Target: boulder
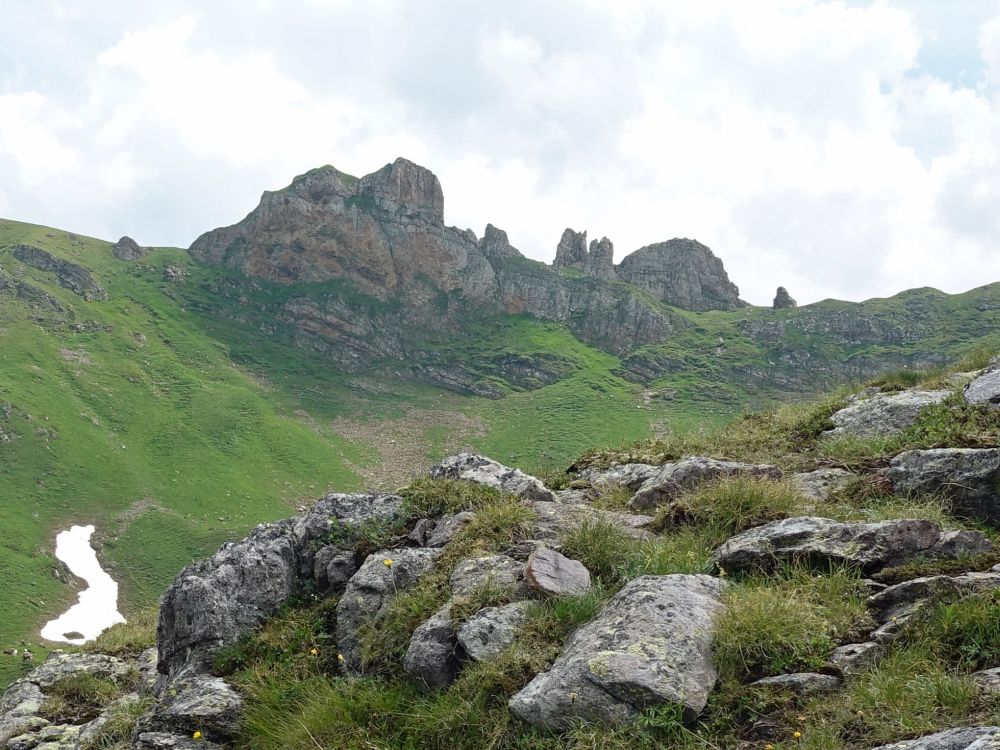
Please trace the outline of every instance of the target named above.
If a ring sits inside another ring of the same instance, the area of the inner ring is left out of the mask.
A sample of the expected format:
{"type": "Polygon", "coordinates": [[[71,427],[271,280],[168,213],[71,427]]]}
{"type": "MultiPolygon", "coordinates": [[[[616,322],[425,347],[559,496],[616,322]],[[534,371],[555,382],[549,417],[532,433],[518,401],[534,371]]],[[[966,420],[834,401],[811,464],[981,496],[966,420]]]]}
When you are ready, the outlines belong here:
{"type": "Polygon", "coordinates": [[[993,694],[1000,694],[1000,668],[992,668],[984,670],[978,671],[971,675],[973,681],[981,692],[993,694]]]}
{"type": "Polygon", "coordinates": [[[652,535],[644,527],[655,520],[653,516],[602,510],[588,504],[556,502],[558,503],[536,502],[530,505],[536,515],[535,522],[536,530],[534,538],[554,544],[559,544],[570,533],[585,523],[604,523],[613,525],[633,538],[644,538],[652,535]]]}
{"type": "Polygon", "coordinates": [[[506,555],[493,555],[484,557],[470,558],[460,561],[454,569],[450,579],[453,597],[467,597],[478,589],[483,587],[506,588],[513,588],[517,586],[522,576],[524,564],[506,555]]]}
{"type": "Polygon", "coordinates": [[[1000,407],[1000,361],[994,360],[986,371],[969,382],[963,390],[963,395],[966,401],[971,404],[983,404],[995,407],[1000,407]]]}
{"type": "Polygon", "coordinates": [[[590,467],[580,473],[579,478],[590,482],[596,488],[606,488],[622,487],[634,492],[661,470],[660,466],[638,463],[630,463],[628,464],[615,464],[605,468],[598,468],[590,467]]]}
{"type": "Polygon", "coordinates": [[[44,690],[64,679],[82,674],[87,674],[98,678],[117,679],[125,677],[132,669],[129,663],[115,657],[96,653],[69,653],[53,651],[45,661],[21,680],[37,685],[44,690]]]}
{"type": "Polygon", "coordinates": [[[779,479],[783,474],[778,467],[770,465],[757,465],[719,460],[705,457],[691,456],[676,462],[662,465],[656,473],[644,481],[628,503],[630,509],[642,511],[655,508],[672,499],[684,491],[692,489],[702,483],[724,477],[737,476],[752,476],[779,479]]]}
{"type": "Polygon", "coordinates": [[[222,746],[210,741],[202,740],[195,740],[189,735],[181,735],[159,732],[145,732],[138,734],[131,750],[221,750],[222,746]]]}
{"type": "Polygon", "coordinates": [[[896,493],[940,494],[950,499],[956,514],[995,524],[1000,523],[1000,449],[943,448],[939,449],[906,451],[893,458],[885,474],[892,484],[896,493]]]}
{"type": "Polygon", "coordinates": [[[797,303],[790,295],[785,287],[779,286],[776,291],[772,306],[774,310],[784,309],[788,309],[797,307],[797,303]]]}
{"type": "Polygon", "coordinates": [[[426,543],[427,547],[444,547],[462,531],[470,522],[476,518],[476,514],[469,511],[463,511],[456,514],[444,516],[438,520],[426,543]]]}
{"type": "Polygon", "coordinates": [[[865,670],[881,658],[885,652],[884,646],[876,642],[865,642],[861,643],[847,644],[834,649],[829,658],[830,665],[845,676],[850,676],[865,670]]]}
{"type": "Polygon", "coordinates": [[[838,468],[826,468],[810,472],[794,474],[788,477],[788,481],[798,490],[801,495],[813,501],[820,502],[828,500],[832,495],[848,486],[857,477],[852,473],[838,468]]]}
{"type": "Polygon", "coordinates": [[[430,476],[434,478],[444,478],[468,481],[497,489],[530,501],[555,501],[555,495],[543,485],[541,481],[518,470],[507,467],[486,457],[467,453],[461,453],[445,458],[442,462],[431,469],[430,476]]]}
{"type": "Polygon", "coordinates": [[[941,575],[915,578],[890,587],[869,597],[868,605],[878,623],[882,624],[894,620],[898,621],[911,615],[926,601],[943,602],[957,599],[963,594],[959,585],[952,577],[941,575]]]}
{"type": "MultiPolygon", "coordinates": [[[[844,523],[817,517],[797,517],[777,521],[745,531],[724,543],[712,554],[716,567],[731,572],[753,569],[768,570],[783,561],[803,560],[818,563],[839,563],[855,565],[868,573],[918,557],[929,559],[953,559],[963,553],[952,543],[953,539],[931,520],[909,519],[870,523],[844,523]]],[[[968,541],[978,549],[989,548],[989,542],[979,533],[973,531],[968,541]]]]}
{"type": "Polygon", "coordinates": [[[460,660],[457,650],[457,641],[449,602],[416,629],[412,635],[403,663],[404,671],[425,688],[434,689],[445,687],[453,682],[459,670],[460,660]]]}
{"type": "Polygon", "coordinates": [[[857,399],[854,403],[834,413],[830,419],[836,427],[823,434],[830,437],[849,436],[863,438],[886,437],[898,433],[915,424],[924,408],[941,402],[952,393],[947,390],[924,391],[920,390],[906,390],[895,393],[880,393],[864,398],[857,399]]]}
{"type": "Polygon", "coordinates": [[[537,727],[556,731],[568,729],[578,720],[615,724],[635,718],[645,709],[666,704],[680,705],[686,719],[692,719],[702,711],[718,676],[711,655],[715,619],[722,608],[722,580],[703,575],[639,576],[612,597],[594,620],[578,628],[568,640],[563,651],[548,671],[539,674],[509,701],[509,709],[521,719],[537,727]]]}
{"type": "Polygon", "coordinates": [[[362,668],[362,633],[364,626],[377,626],[397,593],[411,587],[425,574],[431,570],[440,550],[425,548],[405,548],[392,550],[381,550],[369,556],[350,580],[337,606],[337,643],[339,651],[343,656],[345,669],[359,672],[362,668]]]}
{"type": "Polygon", "coordinates": [[[504,606],[484,608],[467,620],[458,630],[457,638],[465,653],[473,660],[479,662],[491,661],[514,642],[531,609],[536,605],[529,601],[518,601],[504,606]]]}
{"type": "Polygon", "coordinates": [[[915,739],[880,746],[873,750],[991,750],[996,747],[996,742],[1000,740],[1000,727],[990,726],[983,727],[962,727],[947,730],[915,739]]]}
{"type": "Polygon", "coordinates": [[[587,592],[591,586],[591,577],[586,567],[578,561],[570,559],[555,551],[546,547],[540,547],[531,554],[524,569],[524,578],[528,586],[535,591],[552,596],[579,596],[587,592]]]}
{"type": "Polygon", "coordinates": [[[79,738],[82,727],[77,725],[54,725],[50,724],[10,739],[2,746],[8,750],[76,750],[80,747],[79,738]]]}
{"type": "Polygon", "coordinates": [[[841,685],[841,680],[835,676],[817,673],[793,673],[763,678],[751,683],[749,687],[759,687],[786,690],[800,696],[807,696],[836,690],[841,685]]]}
{"type": "Polygon", "coordinates": [[[192,677],[183,677],[173,681],[151,713],[140,721],[139,732],[160,732],[191,736],[196,731],[202,731],[205,736],[214,740],[228,739],[236,735],[243,710],[243,701],[233,688],[221,678],[205,675],[197,675],[192,677]]]}
{"type": "Polygon", "coordinates": [[[112,247],[112,253],[115,258],[124,261],[132,261],[140,259],[149,252],[149,248],[142,248],[133,238],[126,236],[122,236],[112,247]]]}

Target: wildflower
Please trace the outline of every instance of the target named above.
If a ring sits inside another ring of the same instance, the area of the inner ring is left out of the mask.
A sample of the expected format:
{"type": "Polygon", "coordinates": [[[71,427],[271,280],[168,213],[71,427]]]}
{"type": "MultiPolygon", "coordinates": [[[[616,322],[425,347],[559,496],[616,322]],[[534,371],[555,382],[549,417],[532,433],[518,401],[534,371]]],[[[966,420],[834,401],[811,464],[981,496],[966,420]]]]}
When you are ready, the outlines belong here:
{"type": "Polygon", "coordinates": [[[892,616],[891,619],[892,622],[897,622],[897,616],[892,616]]]}
{"type": "Polygon", "coordinates": [[[193,732],[192,738],[196,741],[200,741],[203,737],[201,730],[197,730],[193,732]]]}
{"type": "Polygon", "coordinates": [[[343,663],[345,660],[345,656],[341,653],[337,653],[337,658],[338,662],[343,663]]]}
{"type": "Polygon", "coordinates": [[[387,558],[383,560],[383,565],[388,568],[390,568],[393,566],[394,562],[391,558],[387,558]]]}
{"type": "Polygon", "coordinates": [[[312,647],[309,653],[313,656],[317,656],[319,652],[318,648],[314,647],[312,647]]]}
{"type": "Polygon", "coordinates": [[[724,568],[720,567],[719,570],[719,578],[723,578],[727,576],[727,574],[724,568]]]}
{"type": "Polygon", "coordinates": [[[802,715],[800,715],[796,717],[797,721],[802,722],[806,721],[806,717],[802,715]]]}
{"type": "Polygon", "coordinates": [[[569,695],[571,702],[575,702],[577,697],[577,693],[573,692],[570,692],[569,695]]]}
{"type": "Polygon", "coordinates": [[[793,732],[793,736],[795,739],[799,739],[802,737],[802,733],[798,731],[794,731],[796,732],[793,732]]]}

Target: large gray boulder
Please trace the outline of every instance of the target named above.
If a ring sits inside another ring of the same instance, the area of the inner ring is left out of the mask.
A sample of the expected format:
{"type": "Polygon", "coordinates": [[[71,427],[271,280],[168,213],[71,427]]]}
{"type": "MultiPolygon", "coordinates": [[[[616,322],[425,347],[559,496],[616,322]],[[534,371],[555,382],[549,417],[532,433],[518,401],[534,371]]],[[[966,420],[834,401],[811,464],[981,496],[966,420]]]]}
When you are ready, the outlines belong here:
{"type": "Polygon", "coordinates": [[[627,504],[633,510],[642,511],[652,509],[671,500],[684,491],[692,489],[705,482],[724,477],[739,476],[752,476],[779,479],[783,474],[778,467],[770,465],[756,465],[696,456],[691,456],[675,462],[662,465],[656,473],[645,480],[627,504]]]}
{"type": "Polygon", "coordinates": [[[339,651],[343,656],[345,668],[352,671],[360,671],[362,667],[362,639],[364,626],[376,626],[385,615],[394,597],[400,592],[412,586],[425,574],[430,571],[441,551],[437,549],[421,548],[406,548],[391,550],[381,550],[369,556],[350,580],[337,606],[337,643],[339,651]]]}
{"type": "Polygon", "coordinates": [[[149,252],[149,248],[141,247],[135,240],[128,236],[123,236],[112,246],[112,253],[115,258],[124,261],[132,261],[141,259],[149,252]]]}
{"type": "Polygon", "coordinates": [[[430,478],[442,478],[464,480],[501,490],[529,501],[555,501],[555,495],[543,485],[541,481],[516,469],[510,468],[484,456],[467,453],[461,453],[448,457],[431,469],[430,478]]]}
{"type": "Polygon", "coordinates": [[[873,750],[993,750],[1000,741],[1000,727],[992,726],[983,727],[962,727],[947,730],[915,739],[880,746],[873,750]]]}
{"type": "Polygon", "coordinates": [[[544,547],[539,547],[530,556],[525,566],[523,575],[526,583],[533,591],[552,596],[579,596],[587,592],[591,586],[591,579],[589,571],[581,562],[566,557],[557,551],[544,547]]]}
{"type": "Polygon", "coordinates": [[[454,681],[460,666],[460,656],[458,652],[454,623],[451,617],[451,603],[448,603],[417,628],[412,635],[403,663],[404,671],[425,688],[434,689],[445,687],[454,681]]]}
{"type": "Polygon", "coordinates": [[[578,719],[613,724],[633,719],[644,709],[665,704],[678,704],[688,720],[701,713],[718,676],[712,660],[712,643],[715,619],[722,608],[722,581],[702,574],[637,577],[610,599],[597,618],[575,630],[564,649],[548,671],[537,675],[528,685],[508,701],[513,714],[539,728],[564,731],[578,719]]]}
{"type": "Polygon", "coordinates": [[[455,567],[450,578],[450,583],[453,597],[466,597],[472,594],[478,589],[488,587],[495,589],[513,589],[517,587],[522,577],[524,563],[506,555],[491,555],[465,559],[459,562],[455,567]]]}
{"type": "Polygon", "coordinates": [[[976,377],[964,387],[963,393],[965,400],[971,404],[984,404],[1000,408],[1000,360],[994,359],[986,371],[976,377]]]}
{"type": "Polygon", "coordinates": [[[938,449],[906,451],[892,459],[885,475],[892,483],[896,493],[941,494],[951,500],[956,514],[995,524],[1000,522],[1000,449],[943,448],[938,449]]]}
{"type": "Polygon", "coordinates": [[[823,434],[830,437],[849,436],[864,438],[886,437],[897,433],[915,424],[923,409],[929,406],[940,403],[952,393],[947,390],[907,390],[895,393],[880,393],[858,400],[830,416],[835,428],[823,434]]]}
{"type": "Polygon", "coordinates": [[[789,476],[788,480],[805,498],[819,502],[828,500],[832,495],[848,486],[857,477],[853,473],[837,468],[825,468],[809,472],[799,473],[789,476]]]}
{"type": "Polygon", "coordinates": [[[159,702],[150,714],[141,720],[138,731],[172,733],[190,737],[196,731],[202,731],[206,738],[220,741],[236,736],[242,715],[243,701],[233,688],[221,678],[205,675],[179,678],[172,682],[169,689],[162,694],[159,702]]]}
{"type": "Polygon", "coordinates": [[[401,511],[402,499],[396,495],[361,493],[357,494],[331,494],[318,501],[305,515],[259,526],[241,541],[224,545],[212,556],[189,565],[180,573],[162,597],[157,632],[160,673],[173,675],[186,668],[198,671],[206,667],[213,652],[220,647],[232,643],[273,614],[308,581],[314,580],[324,588],[342,585],[353,570],[352,554],[359,530],[366,524],[391,520],[401,511]]]}
{"type": "Polygon", "coordinates": [[[457,634],[458,642],[470,659],[480,662],[492,661],[515,641],[532,608],[537,605],[530,601],[518,601],[504,606],[484,608],[467,620],[459,629],[457,634]]]}
{"type": "Polygon", "coordinates": [[[966,532],[964,547],[955,543],[955,535],[942,531],[937,523],[928,520],[909,519],[870,523],[844,523],[817,517],[797,517],[777,521],[745,531],[728,540],[713,553],[713,560],[718,568],[731,572],[752,569],[770,569],[781,562],[798,560],[819,563],[840,563],[854,565],[867,572],[902,563],[915,557],[934,559],[952,559],[960,555],[991,549],[989,541],[979,532],[966,532]]]}

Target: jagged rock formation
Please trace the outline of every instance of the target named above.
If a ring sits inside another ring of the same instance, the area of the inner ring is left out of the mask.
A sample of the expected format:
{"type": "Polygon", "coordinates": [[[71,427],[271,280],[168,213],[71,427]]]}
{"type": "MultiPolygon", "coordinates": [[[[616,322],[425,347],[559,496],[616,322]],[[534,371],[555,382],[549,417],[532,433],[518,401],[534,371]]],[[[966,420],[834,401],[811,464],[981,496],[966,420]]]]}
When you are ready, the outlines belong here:
{"type": "Polygon", "coordinates": [[[581,271],[587,275],[604,280],[610,280],[616,277],[613,260],[613,245],[609,239],[605,237],[600,240],[593,240],[588,247],[586,242],[587,232],[577,232],[567,227],[557,247],[556,255],[553,265],[556,269],[569,268],[581,271]]]}
{"type": "Polygon", "coordinates": [[[150,252],[150,248],[141,247],[135,240],[128,236],[122,236],[112,247],[112,253],[115,258],[124,261],[132,261],[140,259],[150,252]]]}
{"type": "Polygon", "coordinates": [[[107,293],[94,279],[90,272],[82,266],[63,260],[40,248],[31,245],[19,244],[13,247],[13,256],[27,265],[55,275],[59,285],[71,290],[88,301],[103,301],[108,299],[107,293]]]}
{"type": "Polygon", "coordinates": [[[664,303],[691,310],[731,310],[746,306],[739,298],[739,289],[729,279],[722,263],[705,245],[691,239],[675,239],[646,246],[625,257],[616,270],[618,278],[647,291],[664,303]]]}
{"type": "Polygon", "coordinates": [[[777,289],[772,305],[774,310],[794,308],[797,307],[797,303],[790,295],[785,287],[779,286],[777,289]]]}

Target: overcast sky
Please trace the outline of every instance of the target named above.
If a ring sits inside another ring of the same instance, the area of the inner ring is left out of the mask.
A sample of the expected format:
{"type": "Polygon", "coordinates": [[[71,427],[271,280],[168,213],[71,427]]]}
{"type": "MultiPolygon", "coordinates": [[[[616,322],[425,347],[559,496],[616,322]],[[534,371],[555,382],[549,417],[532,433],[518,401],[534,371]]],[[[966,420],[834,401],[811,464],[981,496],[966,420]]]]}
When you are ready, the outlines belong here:
{"type": "Polygon", "coordinates": [[[462,0],[195,1],[91,0],[0,0],[0,215],[111,239],[128,233],[144,244],[185,246],[207,229],[237,221],[255,206],[262,190],[283,187],[295,175],[326,162],[360,176],[402,155],[432,169],[443,182],[446,222],[481,233],[487,221],[507,230],[513,244],[530,257],[549,261],[566,226],[613,239],[617,261],[639,246],[676,237],[695,237],[719,254],[747,301],[768,305],[779,283],[802,303],[829,297],[858,300],[921,285],[957,292],[1000,279],[1000,0],[917,0],[826,2],[815,0],[509,0],[503,3],[462,0]]]}

